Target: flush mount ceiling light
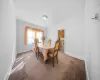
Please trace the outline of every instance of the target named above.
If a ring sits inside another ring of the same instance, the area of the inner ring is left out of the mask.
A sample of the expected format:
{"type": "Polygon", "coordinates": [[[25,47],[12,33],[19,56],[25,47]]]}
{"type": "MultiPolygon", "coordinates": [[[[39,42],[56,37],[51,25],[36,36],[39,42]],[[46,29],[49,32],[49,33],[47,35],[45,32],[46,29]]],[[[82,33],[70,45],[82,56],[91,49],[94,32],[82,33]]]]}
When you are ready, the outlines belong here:
{"type": "Polygon", "coordinates": [[[99,13],[96,13],[94,18],[92,18],[92,19],[100,21],[100,17],[99,13]]]}
{"type": "Polygon", "coordinates": [[[99,23],[100,19],[100,6],[99,6],[96,11],[94,17],[90,19],[97,20],[99,23]]]}
{"type": "Polygon", "coordinates": [[[48,17],[47,15],[44,15],[42,16],[43,20],[47,21],[48,17]]]}

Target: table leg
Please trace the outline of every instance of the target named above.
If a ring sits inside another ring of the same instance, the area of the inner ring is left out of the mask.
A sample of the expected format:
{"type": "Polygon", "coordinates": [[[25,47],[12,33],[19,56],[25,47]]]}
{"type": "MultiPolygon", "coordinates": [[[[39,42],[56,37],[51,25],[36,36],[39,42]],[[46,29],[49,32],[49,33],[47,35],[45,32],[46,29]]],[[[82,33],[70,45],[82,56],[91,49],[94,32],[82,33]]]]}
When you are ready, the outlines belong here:
{"type": "Polygon", "coordinates": [[[45,64],[48,64],[48,58],[45,62],[45,64]]]}
{"type": "Polygon", "coordinates": [[[48,58],[47,54],[48,52],[48,50],[47,49],[43,49],[42,52],[45,63],[48,58]]]}

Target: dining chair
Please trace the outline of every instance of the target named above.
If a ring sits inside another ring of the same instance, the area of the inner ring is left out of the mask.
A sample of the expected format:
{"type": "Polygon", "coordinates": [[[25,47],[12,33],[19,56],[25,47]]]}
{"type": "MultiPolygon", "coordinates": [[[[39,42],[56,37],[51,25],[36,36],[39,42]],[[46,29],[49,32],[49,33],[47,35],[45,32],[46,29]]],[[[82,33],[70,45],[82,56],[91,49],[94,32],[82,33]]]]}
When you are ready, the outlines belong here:
{"type": "Polygon", "coordinates": [[[48,45],[51,45],[51,40],[49,38],[48,43],[48,45]]]}
{"type": "Polygon", "coordinates": [[[59,37],[58,39],[59,43],[59,50],[61,50],[62,44],[61,38],[59,37]]]}
{"type": "Polygon", "coordinates": [[[49,59],[50,57],[52,60],[53,68],[54,66],[54,59],[56,56],[57,63],[58,65],[58,56],[59,46],[59,42],[58,39],[55,43],[55,46],[52,52],[48,52],[49,59]]]}
{"type": "Polygon", "coordinates": [[[41,53],[38,46],[38,40],[36,38],[35,43],[34,51],[36,55],[36,59],[37,58],[39,57],[41,53]]]}

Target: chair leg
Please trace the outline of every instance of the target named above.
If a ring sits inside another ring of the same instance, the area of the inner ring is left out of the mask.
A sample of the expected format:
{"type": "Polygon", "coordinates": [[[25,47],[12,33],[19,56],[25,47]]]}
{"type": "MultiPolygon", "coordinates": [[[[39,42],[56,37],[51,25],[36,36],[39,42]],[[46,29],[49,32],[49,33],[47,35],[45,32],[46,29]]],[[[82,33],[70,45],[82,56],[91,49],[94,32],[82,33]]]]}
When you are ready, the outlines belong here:
{"type": "Polygon", "coordinates": [[[37,53],[35,53],[36,57],[37,59],[37,53]]]}
{"type": "Polygon", "coordinates": [[[54,56],[53,58],[53,68],[54,66],[54,56]]]}
{"type": "Polygon", "coordinates": [[[36,53],[36,57],[38,60],[38,53],[36,53]]]}
{"type": "Polygon", "coordinates": [[[58,56],[56,56],[57,63],[58,65],[58,56]]]}
{"type": "Polygon", "coordinates": [[[37,57],[39,58],[39,53],[37,53],[37,57]]]}

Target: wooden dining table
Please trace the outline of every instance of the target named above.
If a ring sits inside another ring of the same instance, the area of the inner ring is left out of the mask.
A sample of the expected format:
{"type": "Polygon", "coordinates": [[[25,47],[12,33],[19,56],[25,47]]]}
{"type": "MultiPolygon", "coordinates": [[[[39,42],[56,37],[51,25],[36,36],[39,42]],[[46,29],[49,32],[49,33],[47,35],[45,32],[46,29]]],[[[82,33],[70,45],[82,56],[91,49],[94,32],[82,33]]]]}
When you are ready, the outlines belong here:
{"type": "Polygon", "coordinates": [[[42,51],[43,57],[45,62],[48,58],[48,54],[47,56],[48,53],[48,49],[49,50],[53,49],[55,45],[53,44],[50,45],[46,44],[42,45],[44,44],[39,43],[38,46],[42,51]]]}

